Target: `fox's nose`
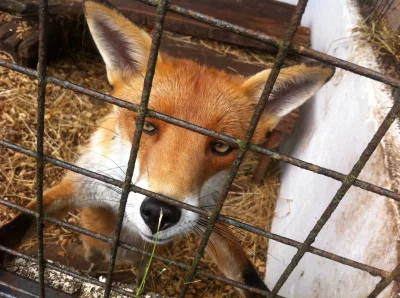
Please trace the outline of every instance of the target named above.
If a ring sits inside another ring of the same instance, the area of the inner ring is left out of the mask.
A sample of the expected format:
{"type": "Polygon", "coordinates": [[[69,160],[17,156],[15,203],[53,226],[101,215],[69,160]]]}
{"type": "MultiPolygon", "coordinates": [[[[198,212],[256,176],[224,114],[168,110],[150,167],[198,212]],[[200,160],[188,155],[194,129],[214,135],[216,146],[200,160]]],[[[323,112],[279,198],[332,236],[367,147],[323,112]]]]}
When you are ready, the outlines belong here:
{"type": "Polygon", "coordinates": [[[160,231],[166,229],[175,225],[179,220],[181,216],[181,210],[174,206],[165,203],[153,198],[146,198],[141,205],[140,210],[141,216],[154,235],[157,231],[160,217],[160,211],[162,210],[163,215],[161,220],[160,227],[160,231]]]}

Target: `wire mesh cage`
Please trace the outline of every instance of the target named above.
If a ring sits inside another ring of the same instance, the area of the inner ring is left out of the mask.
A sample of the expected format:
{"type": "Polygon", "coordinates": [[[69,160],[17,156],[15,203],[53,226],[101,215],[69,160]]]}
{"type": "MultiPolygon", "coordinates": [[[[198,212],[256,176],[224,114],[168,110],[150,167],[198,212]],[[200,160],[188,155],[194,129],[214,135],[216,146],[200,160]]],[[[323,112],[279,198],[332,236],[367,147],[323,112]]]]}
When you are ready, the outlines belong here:
{"type": "MultiPolygon", "coordinates": [[[[7,201],[0,199],[0,203],[4,205],[35,217],[37,222],[38,254],[37,259],[0,245],[0,251],[39,263],[40,295],[28,294],[34,297],[46,297],[44,277],[45,268],[53,269],[105,288],[104,297],[110,297],[111,291],[133,297],[133,293],[112,285],[112,279],[117,253],[119,247],[150,256],[149,252],[120,241],[120,237],[124,215],[129,193],[136,192],[207,217],[208,225],[191,266],[157,255],[154,258],[187,271],[186,282],[180,297],[185,297],[195,275],[207,277],[268,297],[281,297],[277,294],[307,252],[357,269],[382,278],[368,297],[377,297],[393,280],[397,280],[400,269],[400,263],[391,273],[317,248],[312,246],[317,236],[329,219],[349,189],[353,186],[384,196],[392,200],[400,202],[400,194],[358,179],[359,174],[396,118],[400,116],[400,98],[397,99],[371,140],[349,173],[344,174],[263,148],[251,143],[255,130],[287,55],[293,53],[319,61],[375,80],[396,88],[400,88],[400,81],[392,77],[311,49],[295,45],[292,41],[307,5],[308,0],[299,0],[283,41],[203,14],[193,10],[170,4],[165,0],[140,0],[140,2],[157,7],[157,14],[140,105],[131,103],[46,74],[46,58],[47,52],[46,41],[48,0],[41,0],[39,8],[39,60],[37,71],[0,59],[0,66],[25,74],[38,80],[37,111],[37,150],[33,151],[2,139],[0,141],[1,146],[35,158],[37,162],[37,213],[28,209],[7,201]],[[239,139],[151,110],[148,106],[164,22],[167,11],[173,12],[191,19],[253,39],[275,47],[279,50],[267,81],[244,138],[239,139]],[[244,223],[220,214],[221,210],[240,165],[248,150],[342,182],[340,187],[304,242],[296,241],[244,223]],[[239,148],[228,177],[211,213],[205,210],[131,184],[146,116],[151,117],[218,140],[239,148]],[[121,181],[45,155],[43,151],[45,104],[46,97],[45,90],[47,84],[53,84],[137,113],[136,126],[125,179],[121,181]],[[297,251],[271,291],[250,287],[245,284],[198,269],[199,263],[217,221],[279,242],[297,249],[297,251]],[[45,163],[49,163],[112,185],[122,190],[118,215],[113,237],[107,237],[57,219],[46,216],[43,211],[43,172],[45,163]],[[79,274],[49,262],[43,257],[43,221],[55,223],[63,227],[108,243],[111,247],[110,260],[105,282],[79,274]]],[[[25,292],[4,282],[0,281],[1,285],[9,287],[17,291],[25,292]]]]}

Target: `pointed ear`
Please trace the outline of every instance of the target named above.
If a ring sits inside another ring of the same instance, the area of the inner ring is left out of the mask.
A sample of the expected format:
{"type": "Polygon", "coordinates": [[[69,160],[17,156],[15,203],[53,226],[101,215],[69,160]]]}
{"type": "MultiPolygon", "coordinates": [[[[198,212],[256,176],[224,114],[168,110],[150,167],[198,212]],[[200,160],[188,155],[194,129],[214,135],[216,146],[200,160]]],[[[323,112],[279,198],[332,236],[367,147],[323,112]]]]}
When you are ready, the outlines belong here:
{"type": "MultiPolygon", "coordinates": [[[[328,82],[335,72],[335,68],[330,66],[313,62],[294,66],[281,69],[280,73],[267,104],[265,112],[276,118],[275,126],[280,119],[301,105],[316,93],[324,84],[328,82]]],[[[249,78],[242,85],[247,95],[257,101],[259,100],[271,70],[264,70],[249,78]]]]}
{"type": "MultiPolygon", "coordinates": [[[[145,71],[150,50],[151,42],[151,37],[144,31],[139,28],[114,8],[105,2],[102,3],[98,0],[86,0],[84,3],[84,9],[88,25],[91,33],[99,51],[106,65],[108,79],[111,85],[114,85],[117,81],[125,78],[137,73],[145,71]]],[[[158,60],[162,59],[159,55],[158,60]]]]}

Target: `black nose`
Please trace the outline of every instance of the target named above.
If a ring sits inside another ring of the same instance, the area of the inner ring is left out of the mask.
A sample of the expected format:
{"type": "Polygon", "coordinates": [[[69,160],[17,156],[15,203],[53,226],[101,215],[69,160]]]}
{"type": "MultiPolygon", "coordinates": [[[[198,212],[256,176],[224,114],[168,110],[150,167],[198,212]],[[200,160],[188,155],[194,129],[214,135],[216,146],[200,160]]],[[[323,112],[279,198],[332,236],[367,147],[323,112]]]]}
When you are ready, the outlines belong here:
{"type": "Polygon", "coordinates": [[[157,232],[160,215],[160,212],[162,209],[163,215],[160,225],[160,230],[164,230],[175,225],[179,220],[181,216],[181,210],[174,206],[165,203],[153,198],[146,198],[141,205],[140,210],[141,216],[154,235],[157,232]]]}

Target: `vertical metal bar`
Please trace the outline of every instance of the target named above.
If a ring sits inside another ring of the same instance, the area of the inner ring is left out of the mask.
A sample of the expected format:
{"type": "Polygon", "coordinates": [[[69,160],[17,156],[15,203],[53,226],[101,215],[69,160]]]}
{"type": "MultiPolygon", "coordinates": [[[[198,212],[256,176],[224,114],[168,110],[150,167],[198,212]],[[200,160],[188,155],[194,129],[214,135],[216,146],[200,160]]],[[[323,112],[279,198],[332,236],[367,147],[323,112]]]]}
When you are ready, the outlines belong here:
{"type": "Polygon", "coordinates": [[[222,189],[219,197],[216,202],[215,207],[209,218],[209,222],[197,252],[187,276],[184,289],[180,297],[184,298],[189,288],[191,282],[194,276],[211,234],[218,219],[219,215],[234,179],[249,147],[258,123],[265,109],[268,100],[283,64],[288,53],[293,39],[297,29],[300,24],[302,16],[303,15],[308,2],[308,0],[299,0],[291,20],[283,42],[277,55],[274,65],[268,78],[261,96],[251,120],[244,139],[241,144],[238,152],[230,171],[229,176],[222,189]]]}
{"type": "Polygon", "coordinates": [[[369,294],[367,298],[374,298],[378,296],[381,292],[385,290],[385,289],[400,273],[400,262],[396,267],[391,273],[390,275],[384,278],[382,278],[380,282],[376,285],[374,290],[369,294]]]}
{"type": "Polygon", "coordinates": [[[273,294],[277,294],[283,285],[306,252],[307,252],[319,233],[333,213],[347,192],[354,183],[356,179],[375,150],[395,119],[400,116],[400,96],[396,96],[394,104],[375,134],[348,175],[343,181],[341,186],[330,203],[305,240],[296,253],[276,284],[272,292],[273,294]]]}
{"type": "Polygon", "coordinates": [[[130,192],[131,185],[141,137],[148,110],[148,104],[150,96],[153,79],[155,71],[160,43],[162,35],[165,17],[168,6],[168,0],[160,0],[157,9],[157,14],[155,22],[155,27],[153,32],[152,41],[143,88],[140,106],[139,106],[137,114],[136,126],[131,149],[123,188],[120,203],[117,219],[117,222],[114,231],[114,239],[111,246],[110,261],[108,269],[105,291],[104,297],[109,297],[111,292],[111,285],[118,247],[120,239],[120,235],[122,228],[128,196],[130,192]]]}
{"type": "Polygon", "coordinates": [[[39,278],[40,291],[38,295],[42,298],[45,298],[45,290],[44,279],[45,263],[43,253],[43,221],[44,217],[43,206],[43,187],[44,165],[43,145],[44,143],[44,124],[45,108],[46,76],[47,38],[47,20],[48,0],[41,0],[39,4],[39,37],[38,60],[38,64],[37,68],[38,72],[38,85],[37,108],[37,145],[36,180],[37,210],[38,214],[37,219],[38,254],[39,278]]]}

